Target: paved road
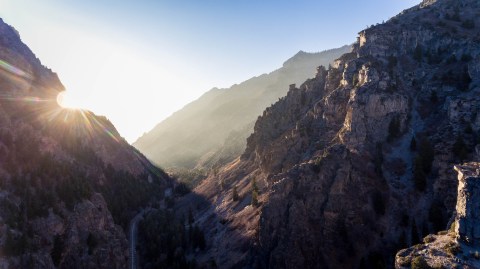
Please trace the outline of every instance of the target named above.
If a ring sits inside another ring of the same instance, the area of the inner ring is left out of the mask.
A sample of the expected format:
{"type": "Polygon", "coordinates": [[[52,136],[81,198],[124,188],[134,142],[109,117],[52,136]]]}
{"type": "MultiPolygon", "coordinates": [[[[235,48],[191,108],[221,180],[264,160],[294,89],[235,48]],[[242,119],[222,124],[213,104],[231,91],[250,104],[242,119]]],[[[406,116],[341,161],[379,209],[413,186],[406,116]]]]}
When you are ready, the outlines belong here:
{"type": "Polygon", "coordinates": [[[142,218],[144,213],[149,211],[151,209],[145,209],[141,211],[131,220],[130,225],[130,233],[129,237],[130,241],[130,269],[136,269],[137,267],[137,260],[136,245],[137,239],[138,223],[142,218]]]}

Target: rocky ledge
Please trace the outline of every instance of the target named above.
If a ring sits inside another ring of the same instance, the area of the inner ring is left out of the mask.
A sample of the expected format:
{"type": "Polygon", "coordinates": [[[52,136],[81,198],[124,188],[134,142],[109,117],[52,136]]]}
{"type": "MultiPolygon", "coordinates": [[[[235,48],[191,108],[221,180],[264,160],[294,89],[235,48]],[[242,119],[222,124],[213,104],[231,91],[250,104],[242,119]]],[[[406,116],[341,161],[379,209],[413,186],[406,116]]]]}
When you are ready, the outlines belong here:
{"type": "Polygon", "coordinates": [[[448,231],[442,231],[435,235],[429,235],[424,238],[422,243],[398,252],[395,259],[395,266],[397,269],[410,268],[480,268],[480,163],[476,162],[472,162],[461,165],[457,165],[453,167],[458,173],[458,191],[455,217],[448,231]]]}

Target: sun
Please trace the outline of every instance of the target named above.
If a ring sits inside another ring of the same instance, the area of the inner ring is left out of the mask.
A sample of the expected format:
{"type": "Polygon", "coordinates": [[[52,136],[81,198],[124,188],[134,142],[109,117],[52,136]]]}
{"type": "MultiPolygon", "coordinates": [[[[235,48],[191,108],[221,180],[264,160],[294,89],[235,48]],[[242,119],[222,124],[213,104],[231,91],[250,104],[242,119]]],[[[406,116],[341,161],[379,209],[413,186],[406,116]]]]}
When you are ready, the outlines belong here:
{"type": "Polygon", "coordinates": [[[59,92],[57,96],[57,102],[60,107],[70,109],[80,109],[80,107],[71,96],[72,95],[69,95],[67,91],[61,91],[63,92],[59,92]]]}

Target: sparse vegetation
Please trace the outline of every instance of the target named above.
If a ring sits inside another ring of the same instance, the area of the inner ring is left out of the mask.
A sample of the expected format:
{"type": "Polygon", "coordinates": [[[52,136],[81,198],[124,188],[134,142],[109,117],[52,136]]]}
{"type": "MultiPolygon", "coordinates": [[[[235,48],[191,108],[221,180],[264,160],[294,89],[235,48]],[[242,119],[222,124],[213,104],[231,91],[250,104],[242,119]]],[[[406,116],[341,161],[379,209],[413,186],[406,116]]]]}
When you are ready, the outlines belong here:
{"type": "Polygon", "coordinates": [[[414,257],[411,262],[411,269],[429,269],[431,268],[422,256],[416,256],[418,257],[414,257]]]}
{"type": "Polygon", "coordinates": [[[457,243],[453,241],[452,241],[448,243],[447,243],[444,248],[445,252],[450,255],[453,256],[457,255],[460,251],[460,245],[457,243]]]}
{"type": "Polygon", "coordinates": [[[429,235],[427,236],[423,239],[424,244],[425,243],[426,244],[431,243],[435,241],[435,236],[433,235],[429,235]]]}

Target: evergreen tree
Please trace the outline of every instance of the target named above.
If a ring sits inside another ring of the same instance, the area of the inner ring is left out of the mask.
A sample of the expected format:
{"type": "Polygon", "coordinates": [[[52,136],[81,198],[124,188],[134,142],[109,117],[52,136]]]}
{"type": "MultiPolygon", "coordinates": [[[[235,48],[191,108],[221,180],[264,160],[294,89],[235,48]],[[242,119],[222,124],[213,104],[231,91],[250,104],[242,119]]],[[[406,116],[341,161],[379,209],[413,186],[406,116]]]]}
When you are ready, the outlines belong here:
{"type": "Polygon", "coordinates": [[[416,146],[417,148],[416,144],[416,140],[414,135],[411,140],[410,146],[410,150],[412,151],[416,151],[416,146]]]}
{"type": "Polygon", "coordinates": [[[258,206],[258,187],[256,183],[256,181],[254,178],[252,181],[252,197],[251,204],[254,206],[258,206]]]}
{"type": "Polygon", "coordinates": [[[413,219],[411,229],[411,245],[414,245],[420,243],[420,238],[418,233],[416,224],[415,219],[413,219]]]}
{"type": "Polygon", "coordinates": [[[235,186],[233,187],[232,196],[232,200],[234,201],[238,201],[239,199],[238,191],[237,190],[237,186],[235,186]]]}

